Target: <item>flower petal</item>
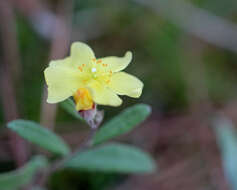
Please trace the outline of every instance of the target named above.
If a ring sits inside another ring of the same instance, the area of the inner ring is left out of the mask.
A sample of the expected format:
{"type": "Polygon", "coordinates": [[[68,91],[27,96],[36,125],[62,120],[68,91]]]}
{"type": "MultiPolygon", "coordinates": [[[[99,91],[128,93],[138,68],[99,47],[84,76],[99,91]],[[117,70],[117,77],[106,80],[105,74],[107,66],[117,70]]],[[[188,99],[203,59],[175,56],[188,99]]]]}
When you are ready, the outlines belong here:
{"type": "Polygon", "coordinates": [[[86,44],[81,42],[74,42],[71,47],[71,54],[72,62],[75,67],[81,66],[83,64],[87,65],[88,64],[92,61],[95,57],[93,50],[86,44]]]}
{"type": "Polygon", "coordinates": [[[125,95],[136,98],[140,97],[143,87],[143,83],[137,78],[131,75],[124,72],[119,72],[112,75],[110,82],[108,85],[109,88],[119,95],[125,95]]]}
{"type": "Polygon", "coordinates": [[[44,73],[46,82],[48,86],[48,97],[47,102],[50,103],[56,103],[64,100],[71,96],[75,93],[78,88],[82,87],[81,81],[80,78],[81,78],[77,70],[72,69],[68,67],[62,66],[55,66],[54,64],[50,64],[52,65],[45,69],[44,73]]]}
{"type": "Polygon", "coordinates": [[[117,72],[122,70],[126,68],[131,61],[132,59],[132,54],[129,50],[124,56],[125,57],[119,57],[113,56],[102,58],[97,59],[102,61],[101,62],[102,67],[102,69],[104,65],[104,69],[108,71],[117,72]]]}
{"type": "Polygon", "coordinates": [[[114,92],[107,88],[103,85],[97,81],[93,80],[88,85],[88,87],[91,92],[94,102],[98,104],[103,105],[117,106],[121,105],[122,101],[114,92]]]}

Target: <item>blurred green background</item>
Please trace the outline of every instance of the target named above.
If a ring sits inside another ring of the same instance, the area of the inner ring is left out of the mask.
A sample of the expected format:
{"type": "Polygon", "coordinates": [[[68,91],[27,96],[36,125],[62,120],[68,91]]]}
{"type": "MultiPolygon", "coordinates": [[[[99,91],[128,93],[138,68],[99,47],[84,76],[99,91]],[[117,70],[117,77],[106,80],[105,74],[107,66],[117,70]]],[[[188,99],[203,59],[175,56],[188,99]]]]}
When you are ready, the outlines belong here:
{"type": "Polygon", "coordinates": [[[140,99],[135,99],[123,97],[124,103],[120,108],[107,107],[98,107],[105,110],[105,120],[109,119],[129,105],[140,102],[146,103],[152,106],[153,114],[140,128],[120,139],[148,150],[159,163],[160,169],[158,174],[146,176],[128,176],[113,174],[91,173],[84,173],[68,171],[55,174],[50,181],[50,187],[54,190],[65,190],[88,189],[92,190],[113,189],[159,190],[182,189],[229,189],[221,164],[221,158],[213,131],[209,127],[212,116],[220,112],[234,122],[237,122],[236,100],[237,92],[237,1],[233,0],[220,1],[202,0],[152,0],[84,0],[80,1],[46,0],[11,0],[0,2],[0,67],[1,71],[0,132],[0,171],[6,171],[15,167],[11,149],[8,142],[7,130],[5,128],[6,121],[19,117],[40,122],[49,127],[55,125],[54,129],[58,132],[74,147],[81,142],[88,131],[87,127],[75,120],[59,107],[45,104],[44,89],[45,83],[43,73],[48,64],[49,60],[62,58],[69,54],[70,43],[74,41],[82,41],[90,45],[98,58],[111,55],[122,56],[128,50],[133,51],[133,59],[126,71],[140,78],[144,83],[144,90],[140,99]]]}

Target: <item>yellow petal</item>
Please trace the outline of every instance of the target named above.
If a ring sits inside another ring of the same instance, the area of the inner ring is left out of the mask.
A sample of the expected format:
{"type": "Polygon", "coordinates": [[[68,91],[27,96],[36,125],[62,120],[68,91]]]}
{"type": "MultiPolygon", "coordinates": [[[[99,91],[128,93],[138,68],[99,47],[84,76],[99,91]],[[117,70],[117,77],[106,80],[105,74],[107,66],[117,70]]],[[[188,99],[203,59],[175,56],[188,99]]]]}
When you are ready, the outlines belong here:
{"type": "Polygon", "coordinates": [[[117,57],[113,56],[102,58],[97,59],[100,60],[101,60],[101,68],[104,68],[105,71],[109,71],[116,72],[120,71],[126,68],[131,61],[132,59],[132,54],[129,50],[124,56],[125,57],[117,57]]]}
{"type": "Polygon", "coordinates": [[[74,42],[71,47],[71,54],[72,62],[75,67],[81,66],[83,64],[87,65],[88,64],[92,62],[92,61],[95,57],[93,50],[86,44],[81,42],[74,42]]]}
{"type": "Polygon", "coordinates": [[[113,74],[109,83],[108,82],[108,87],[114,91],[116,93],[120,95],[125,95],[136,98],[140,97],[143,87],[143,83],[137,78],[131,75],[124,72],[120,72],[113,74]]]}
{"type": "Polygon", "coordinates": [[[89,89],[91,92],[94,102],[98,103],[96,104],[104,105],[117,106],[121,105],[122,101],[114,92],[107,88],[103,85],[97,81],[93,80],[88,85],[89,89]]]}
{"type": "Polygon", "coordinates": [[[44,73],[46,82],[48,86],[48,97],[47,102],[50,103],[56,103],[64,100],[71,96],[75,93],[78,88],[82,87],[80,74],[79,76],[78,71],[69,67],[61,66],[55,66],[53,63],[52,65],[45,69],[44,73]]]}

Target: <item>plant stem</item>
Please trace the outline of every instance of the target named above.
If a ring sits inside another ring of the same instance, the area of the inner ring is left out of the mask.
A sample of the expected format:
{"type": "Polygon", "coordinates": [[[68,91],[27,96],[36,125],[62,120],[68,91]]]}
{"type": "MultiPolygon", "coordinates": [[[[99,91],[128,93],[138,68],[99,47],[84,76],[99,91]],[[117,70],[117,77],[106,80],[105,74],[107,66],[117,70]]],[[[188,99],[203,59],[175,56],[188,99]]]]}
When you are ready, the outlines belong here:
{"type": "Polygon", "coordinates": [[[92,128],[91,126],[90,131],[90,132],[88,136],[84,142],[80,144],[80,146],[73,152],[66,157],[61,160],[57,161],[54,163],[53,163],[51,167],[47,169],[40,172],[41,173],[36,176],[40,179],[35,182],[35,184],[36,184],[43,187],[46,184],[49,177],[52,173],[58,170],[63,168],[64,167],[64,163],[68,161],[75,156],[79,152],[83,151],[88,148],[92,145],[92,139],[94,135],[97,130],[97,128],[92,128]]]}
{"type": "Polygon", "coordinates": [[[81,144],[80,145],[75,151],[65,158],[59,161],[54,163],[51,168],[50,170],[51,172],[49,173],[51,173],[61,168],[63,168],[64,163],[71,159],[73,157],[79,152],[83,151],[91,146],[91,142],[94,135],[97,129],[98,128],[91,128],[90,132],[86,140],[81,144]]]}

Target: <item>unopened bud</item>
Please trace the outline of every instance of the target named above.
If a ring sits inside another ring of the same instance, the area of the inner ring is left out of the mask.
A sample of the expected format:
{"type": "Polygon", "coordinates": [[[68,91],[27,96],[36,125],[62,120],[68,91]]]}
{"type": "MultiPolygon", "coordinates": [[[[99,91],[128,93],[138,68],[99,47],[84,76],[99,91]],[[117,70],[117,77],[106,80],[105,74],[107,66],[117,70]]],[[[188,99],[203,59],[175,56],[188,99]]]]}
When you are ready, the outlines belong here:
{"type": "Polygon", "coordinates": [[[97,110],[96,105],[95,103],[92,108],[92,109],[87,110],[83,110],[79,111],[79,115],[80,113],[81,117],[83,117],[90,127],[94,129],[98,128],[98,127],[101,123],[103,119],[104,115],[104,112],[102,111],[97,110]]]}

